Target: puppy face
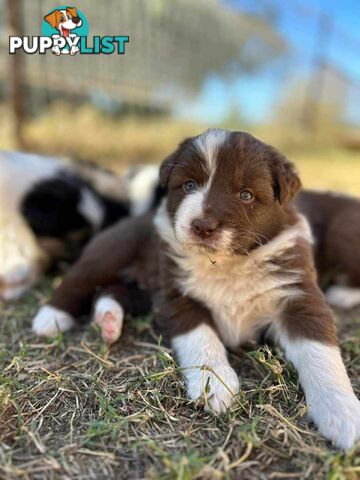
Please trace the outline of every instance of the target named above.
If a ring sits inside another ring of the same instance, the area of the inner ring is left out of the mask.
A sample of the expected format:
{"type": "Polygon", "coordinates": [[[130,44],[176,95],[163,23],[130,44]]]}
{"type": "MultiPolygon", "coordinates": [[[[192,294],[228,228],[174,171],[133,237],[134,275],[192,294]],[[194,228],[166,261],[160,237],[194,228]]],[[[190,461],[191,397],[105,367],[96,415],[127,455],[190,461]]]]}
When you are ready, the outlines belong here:
{"type": "Polygon", "coordinates": [[[277,233],[284,221],[286,206],[300,188],[301,184],[292,164],[285,159],[279,152],[248,134],[241,132],[233,132],[217,129],[211,129],[196,137],[185,140],[174,153],[163,162],[160,173],[161,183],[168,188],[167,207],[177,239],[188,248],[226,254],[246,254],[254,248],[265,243],[277,233]]]}
{"type": "Polygon", "coordinates": [[[45,20],[54,28],[58,29],[63,37],[67,37],[70,33],[70,31],[82,25],[82,20],[78,16],[76,8],[72,7],[69,7],[65,10],[56,10],[45,17],[45,20]]]}

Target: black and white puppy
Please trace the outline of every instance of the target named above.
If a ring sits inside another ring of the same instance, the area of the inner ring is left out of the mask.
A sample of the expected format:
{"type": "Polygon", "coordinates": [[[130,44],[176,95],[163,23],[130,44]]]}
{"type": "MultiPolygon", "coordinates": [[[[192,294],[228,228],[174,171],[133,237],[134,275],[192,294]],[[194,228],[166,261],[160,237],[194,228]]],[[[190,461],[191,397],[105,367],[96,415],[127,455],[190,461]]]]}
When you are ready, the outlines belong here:
{"type": "Polygon", "coordinates": [[[44,270],[56,260],[61,259],[71,260],[76,258],[84,245],[94,234],[130,214],[140,214],[152,207],[156,190],[157,174],[157,167],[140,167],[120,178],[110,172],[85,162],[72,163],[61,161],[57,158],[14,152],[0,152],[0,297],[4,300],[12,300],[20,297],[39,277],[44,270]]]}

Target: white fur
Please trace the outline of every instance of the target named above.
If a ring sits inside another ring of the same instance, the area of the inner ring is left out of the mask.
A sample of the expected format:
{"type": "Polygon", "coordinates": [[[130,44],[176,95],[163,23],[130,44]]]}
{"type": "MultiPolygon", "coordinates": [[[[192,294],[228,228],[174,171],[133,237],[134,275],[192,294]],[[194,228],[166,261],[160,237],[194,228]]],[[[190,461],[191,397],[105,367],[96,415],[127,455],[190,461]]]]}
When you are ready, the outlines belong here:
{"type": "MultiPolygon", "coordinates": [[[[209,186],[209,182],[206,186],[186,195],[176,212],[175,217],[175,234],[176,238],[180,243],[189,245],[192,244],[197,245],[196,239],[194,238],[191,227],[191,224],[194,219],[203,217],[204,203],[209,186]]],[[[213,241],[210,240],[209,245],[224,250],[228,249],[231,243],[232,235],[232,231],[223,229],[217,239],[213,241]]]]}
{"type": "Polygon", "coordinates": [[[58,160],[52,157],[46,157],[18,152],[12,152],[2,151],[0,154],[0,204],[1,212],[11,210],[12,214],[19,205],[23,196],[29,189],[36,182],[55,176],[57,172],[61,169],[61,165],[58,160]]]}
{"type": "Polygon", "coordinates": [[[190,226],[192,221],[196,218],[201,218],[203,215],[203,204],[206,193],[206,189],[200,189],[186,195],[176,212],[175,219],[175,236],[179,242],[183,243],[191,241],[189,237],[191,229],[190,226]]]}
{"type": "Polygon", "coordinates": [[[127,185],[128,189],[132,215],[140,215],[148,211],[152,204],[154,191],[159,179],[159,170],[158,166],[152,165],[146,165],[133,175],[131,175],[131,170],[127,176],[127,185]]]}
{"type": "Polygon", "coordinates": [[[103,207],[95,196],[88,188],[84,187],[81,191],[81,196],[80,201],[78,207],[79,211],[90,223],[95,230],[99,229],[104,219],[105,212],[103,207]]]}
{"type": "Polygon", "coordinates": [[[60,332],[66,331],[72,328],[74,324],[73,318],[67,313],[49,305],[42,306],[34,318],[32,324],[32,328],[35,333],[40,336],[51,337],[55,335],[60,332]]]}
{"type": "Polygon", "coordinates": [[[61,163],[52,157],[45,157],[17,152],[8,152],[2,151],[0,155],[0,298],[11,300],[19,297],[28,288],[32,285],[41,266],[47,261],[47,256],[39,245],[35,236],[20,213],[20,204],[25,193],[37,182],[53,176],[61,169],[61,163]]]}
{"type": "Polygon", "coordinates": [[[360,304],[360,288],[354,288],[345,286],[335,285],[326,290],[326,298],[329,304],[335,307],[346,309],[351,309],[360,304]]]}
{"type": "MultiPolygon", "coordinates": [[[[36,277],[36,273],[30,265],[19,263],[15,268],[15,266],[11,269],[6,271],[6,273],[3,272],[0,278],[1,283],[0,288],[0,298],[6,301],[10,301],[15,300],[22,296],[28,289],[32,284],[36,277]]],[[[12,255],[12,261],[14,258],[12,255]]]]}
{"type": "Polygon", "coordinates": [[[172,346],[178,359],[181,368],[183,368],[183,374],[186,378],[187,390],[189,397],[194,400],[200,397],[204,397],[207,404],[214,412],[219,413],[224,412],[232,403],[235,395],[239,389],[239,380],[237,375],[228,362],[226,351],[218,336],[210,326],[202,324],[187,333],[177,336],[172,339],[172,346]],[[206,385],[211,390],[207,393],[206,385]]]}
{"type": "Polygon", "coordinates": [[[96,302],[94,311],[93,322],[101,328],[103,339],[109,343],[113,343],[120,337],[122,329],[124,317],[124,311],[121,305],[114,299],[108,296],[101,296],[96,302]]]}
{"type": "Polygon", "coordinates": [[[221,146],[225,143],[229,136],[229,132],[225,130],[221,129],[212,128],[207,130],[202,134],[195,139],[195,144],[202,154],[206,161],[209,169],[210,177],[210,181],[216,169],[216,160],[217,154],[221,146]]]}
{"type": "Polygon", "coordinates": [[[285,351],[286,356],[294,365],[298,372],[300,381],[305,393],[310,416],[317,426],[322,435],[333,442],[336,446],[347,450],[353,447],[354,443],[360,439],[360,403],[354,393],[339,351],[339,347],[326,345],[318,342],[305,339],[297,340],[290,340],[285,334],[280,332],[278,339],[285,351]]]}
{"type": "Polygon", "coordinates": [[[299,222],[281,233],[270,242],[254,250],[248,255],[239,255],[215,254],[210,257],[199,250],[193,249],[186,243],[181,243],[175,235],[164,202],[156,214],[155,225],[160,235],[167,244],[171,247],[170,254],[180,268],[181,274],[178,278],[178,285],[183,294],[191,297],[206,305],[212,313],[215,322],[221,337],[225,344],[232,347],[253,339],[261,328],[273,320],[279,313],[278,305],[281,301],[301,294],[296,287],[300,272],[291,270],[286,271],[270,261],[284,255],[290,249],[294,246],[299,238],[304,238],[310,242],[311,238],[310,229],[304,217],[299,216],[299,222]]]}
{"type": "Polygon", "coordinates": [[[66,20],[62,22],[59,23],[58,28],[58,29],[61,33],[63,36],[63,28],[64,28],[71,31],[72,30],[82,25],[82,20],[77,24],[75,24],[72,20],[72,19],[71,15],[66,12],[66,10],[60,10],[66,20]]]}

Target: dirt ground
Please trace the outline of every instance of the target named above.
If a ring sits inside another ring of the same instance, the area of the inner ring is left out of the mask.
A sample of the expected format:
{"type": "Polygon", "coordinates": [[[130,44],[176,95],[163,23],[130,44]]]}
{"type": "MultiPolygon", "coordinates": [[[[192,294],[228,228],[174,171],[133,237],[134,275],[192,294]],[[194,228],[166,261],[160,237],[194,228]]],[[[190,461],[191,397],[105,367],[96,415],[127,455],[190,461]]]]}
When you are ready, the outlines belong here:
{"type": "MultiPolygon", "coordinates": [[[[33,336],[30,328],[32,315],[49,296],[58,278],[47,280],[18,303],[0,307],[0,475],[1,479],[169,479],[187,480],[194,479],[356,479],[360,477],[360,448],[345,455],[335,450],[317,434],[306,416],[304,397],[292,367],[286,364],[280,352],[264,347],[255,350],[250,347],[229,355],[241,379],[241,389],[235,405],[227,415],[220,418],[204,412],[201,407],[186,399],[183,380],[171,353],[154,330],[151,317],[128,319],[121,340],[109,349],[100,340],[95,327],[89,326],[46,341],[33,336]]],[[[337,314],[343,355],[355,388],[360,394],[360,310],[337,314]]]]}

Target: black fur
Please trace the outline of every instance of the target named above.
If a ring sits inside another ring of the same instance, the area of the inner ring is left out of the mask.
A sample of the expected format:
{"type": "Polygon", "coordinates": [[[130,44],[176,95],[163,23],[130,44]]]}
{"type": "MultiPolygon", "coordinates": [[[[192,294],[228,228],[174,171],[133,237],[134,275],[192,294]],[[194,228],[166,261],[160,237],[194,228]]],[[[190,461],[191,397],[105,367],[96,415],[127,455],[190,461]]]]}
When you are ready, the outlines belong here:
{"type": "Polygon", "coordinates": [[[101,228],[104,229],[112,225],[122,218],[129,215],[130,211],[130,207],[128,202],[115,200],[109,197],[102,195],[96,194],[102,202],[104,206],[105,217],[101,228]]]}
{"type": "Polygon", "coordinates": [[[57,177],[51,178],[37,183],[33,187],[24,197],[21,205],[21,211],[34,233],[39,236],[53,237],[62,239],[72,232],[81,231],[85,229],[91,230],[91,225],[87,219],[79,212],[77,208],[81,198],[81,190],[84,186],[84,182],[75,176],[66,173],[62,173],[57,177]]]}

